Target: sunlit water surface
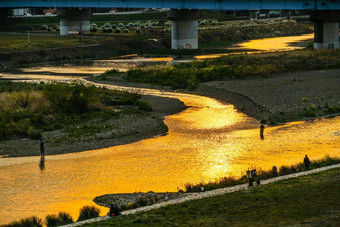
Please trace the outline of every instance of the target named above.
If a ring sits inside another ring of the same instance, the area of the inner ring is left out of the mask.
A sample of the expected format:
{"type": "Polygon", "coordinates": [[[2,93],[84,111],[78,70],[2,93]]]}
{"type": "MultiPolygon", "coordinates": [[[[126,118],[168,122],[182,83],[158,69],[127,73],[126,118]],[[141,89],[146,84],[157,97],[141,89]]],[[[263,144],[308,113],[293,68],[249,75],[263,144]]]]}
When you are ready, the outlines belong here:
{"type": "MultiPolygon", "coordinates": [[[[95,205],[92,201],[94,197],[102,194],[156,191],[156,192],[175,191],[188,182],[195,183],[211,181],[226,176],[238,176],[244,173],[251,166],[268,170],[273,166],[290,165],[301,161],[306,153],[312,160],[322,158],[327,154],[333,156],[340,156],[340,117],[303,122],[294,122],[281,126],[269,127],[265,128],[265,139],[261,140],[259,136],[259,122],[239,112],[231,105],[225,104],[210,98],[193,95],[160,91],[147,89],[131,89],[137,92],[180,99],[189,108],[178,114],[166,117],[165,122],[169,129],[168,135],[140,141],[135,143],[103,149],[62,155],[46,156],[44,171],[38,166],[41,162],[40,157],[6,158],[0,159],[0,224],[6,223],[18,219],[34,215],[41,217],[61,211],[69,212],[76,220],[80,208],[85,205],[95,205]]],[[[84,73],[84,68],[77,68],[67,67],[68,73],[84,73]]],[[[40,71],[60,72],[61,68],[40,68],[40,71]]],[[[101,73],[107,69],[92,68],[88,73],[101,73]]],[[[127,89],[114,86],[106,86],[112,89],[127,89]]],[[[40,73],[38,69],[34,69],[32,73],[40,73]]],[[[102,209],[103,215],[108,209],[102,209]]]]}

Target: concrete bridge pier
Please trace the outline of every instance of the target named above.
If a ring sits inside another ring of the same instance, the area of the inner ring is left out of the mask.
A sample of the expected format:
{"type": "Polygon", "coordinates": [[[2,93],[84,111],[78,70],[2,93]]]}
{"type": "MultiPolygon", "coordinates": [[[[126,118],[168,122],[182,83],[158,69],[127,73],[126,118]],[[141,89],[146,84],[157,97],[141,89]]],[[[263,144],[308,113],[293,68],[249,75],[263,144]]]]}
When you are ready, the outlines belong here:
{"type": "Polygon", "coordinates": [[[168,11],[168,17],[172,22],[172,49],[198,49],[198,20],[200,17],[200,10],[191,10],[183,9],[181,10],[172,10],[168,11]]]}
{"type": "Polygon", "coordinates": [[[340,15],[340,11],[330,11],[326,10],[324,11],[313,11],[310,16],[310,20],[315,23],[314,24],[314,48],[317,49],[321,49],[325,48],[332,49],[339,49],[339,27],[340,15]]]}
{"type": "Polygon", "coordinates": [[[259,12],[261,11],[257,10],[249,10],[250,20],[257,20],[259,15],[259,12]]]}
{"type": "Polygon", "coordinates": [[[90,32],[90,19],[92,15],[92,13],[91,9],[75,8],[70,8],[66,9],[58,9],[57,14],[61,19],[60,22],[60,35],[65,36],[69,34],[77,34],[81,33],[82,34],[89,34],[90,32]]]}

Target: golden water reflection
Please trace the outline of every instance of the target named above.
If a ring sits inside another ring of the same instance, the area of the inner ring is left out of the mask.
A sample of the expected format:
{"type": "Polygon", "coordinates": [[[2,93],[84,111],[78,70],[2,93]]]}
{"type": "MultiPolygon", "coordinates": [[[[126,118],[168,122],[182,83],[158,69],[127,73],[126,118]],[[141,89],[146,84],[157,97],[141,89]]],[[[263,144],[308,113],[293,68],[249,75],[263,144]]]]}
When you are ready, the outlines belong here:
{"type": "MultiPolygon", "coordinates": [[[[46,156],[42,171],[40,157],[0,158],[0,225],[18,219],[34,215],[41,217],[61,211],[69,212],[76,220],[80,208],[85,205],[94,205],[92,199],[96,196],[104,194],[146,191],[175,191],[188,182],[195,183],[211,181],[226,176],[238,176],[244,173],[247,168],[253,166],[267,170],[273,166],[290,165],[301,161],[306,153],[312,160],[322,158],[327,154],[333,156],[340,156],[340,117],[303,122],[295,122],[280,126],[270,127],[265,128],[265,139],[261,140],[259,134],[259,122],[239,112],[231,105],[224,104],[214,99],[195,95],[159,91],[150,89],[144,89],[126,88],[108,85],[108,89],[121,89],[146,94],[180,99],[188,108],[181,113],[166,117],[165,122],[169,129],[168,135],[144,140],[130,144],[103,149],[62,155],[46,156]]],[[[48,68],[33,69],[37,75],[48,68]]],[[[52,68],[51,72],[60,73],[59,69],[52,68]]],[[[70,71],[79,74],[79,68],[70,71]]],[[[102,209],[104,215],[108,209],[102,209]]]]}
{"type": "Polygon", "coordinates": [[[231,53],[215,54],[203,55],[195,56],[195,59],[200,60],[210,59],[225,56],[237,54],[243,54],[248,53],[248,54],[268,52],[287,51],[299,49],[303,49],[306,47],[297,46],[293,44],[314,38],[314,34],[312,33],[310,34],[306,34],[299,36],[278,37],[274,38],[269,38],[253,40],[241,43],[234,47],[227,49],[232,50],[241,50],[241,52],[231,53]],[[250,49],[252,51],[246,51],[250,49]]]}
{"type": "Polygon", "coordinates": [[[166,117],[165,121],[170,130],[168,135],[140,141],[135,143],[104,149],[64,155],[46,156],[45,161],[45,168],[43,172],[39,168],[40,157],[0,159],[1,209],[1,223],[11,220],[37,214],[42,217],[48,214],[63,211],[69,212],[76,218],[80,207],[93,204],[92,199],[96,196],[104,194],[115,193],[158,191],[175,191],[188,182],[196,183],[214,180],[224,176],[237,176],[244,173],[247,168],[253,166],[264,169],[270,168],[274,165],[289,165],[301,161],[306,153],[312,160],[320,158],[327,154],[334,156],[340,156],[339,124],[340,118],[316,120],[312,122],[296,122],[281,126],[267,127],[265,131],[265,141],[259,138],[259,124],[256,120],[238,112],[233,106],[224,104],[209,98],[193,95],[148,90],[150,93],[168,97],[176,97],[190,107],[181,113],[166,117]]]}

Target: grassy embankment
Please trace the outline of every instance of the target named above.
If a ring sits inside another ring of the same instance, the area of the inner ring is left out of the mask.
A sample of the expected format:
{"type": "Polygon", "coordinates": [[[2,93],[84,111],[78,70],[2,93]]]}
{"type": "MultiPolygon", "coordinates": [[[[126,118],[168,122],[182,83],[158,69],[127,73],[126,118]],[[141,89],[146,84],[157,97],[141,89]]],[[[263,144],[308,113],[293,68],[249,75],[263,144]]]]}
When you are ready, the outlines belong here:
{"type": "Polygon", "coordinates": [[[85,225],[83,226],[214,226],[267,226],[290,225],[307,225],[338,226],[340,223],[340,213],[338,209],[340,205],[338,193],[340,190],[340,168],[331,170],[298,178],[281,181],[272,184],[256,187],[249,191],[241,191],[215,197],[187,202],[182,204],[165,207],[159,209],[127,216],[116,217],[106,221],[85,225]]]}
{"type": "Polygon", "coordinates": [[[81,127],[76,127],[78,124],[96,119],[103,122],[112,118],[118,118],[121,114],[138,113],[151,110],[150,105],[141,99],[138,95],[125,92],[109,90],[92,86],[89,87],[81,84],[37,84],[4,82],[0,82],[0,140],[21,137],[28,137],[32,139],[39,139],[43,132],[56,130],[60,129],[67,130],[70,136],[75,136],[77,137],[109,130],[111,126],[96,123],[90,126],[86,125],[81,127]]]}

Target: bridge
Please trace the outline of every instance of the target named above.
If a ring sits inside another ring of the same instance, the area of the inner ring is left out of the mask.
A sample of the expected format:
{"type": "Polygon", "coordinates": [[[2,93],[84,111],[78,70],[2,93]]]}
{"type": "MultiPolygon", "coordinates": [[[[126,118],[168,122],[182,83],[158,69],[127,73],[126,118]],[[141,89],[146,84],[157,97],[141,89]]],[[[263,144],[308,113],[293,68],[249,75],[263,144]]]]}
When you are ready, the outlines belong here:
{"type": "Polygon", "coordinates": [[[318,49],[323,48],[339,49],[339,32],[340,10],[340,0],[0,0],[0,8],[21,8],[56,7],[58,10],[58,14],[61,18],[60,25],[60,35],[67,35],[70,30],[75,30],[85,33],[89,33],[90,27],[90,19],[92,15],[91,8],[171,8],[167,15],[172,22],[172,49],[187,48],[198,49],[198,20],[200,17],[200,9],[219,10],[249,10],[253,13],[260,10],[307,10],[311,12],[311,19],[314,23],[315,31],[314,47],[318,49]]]}

